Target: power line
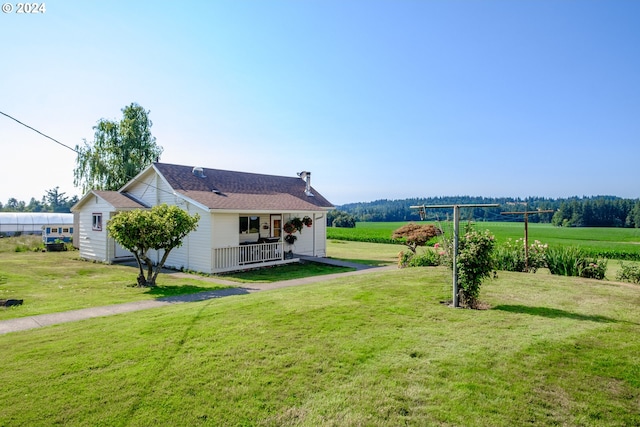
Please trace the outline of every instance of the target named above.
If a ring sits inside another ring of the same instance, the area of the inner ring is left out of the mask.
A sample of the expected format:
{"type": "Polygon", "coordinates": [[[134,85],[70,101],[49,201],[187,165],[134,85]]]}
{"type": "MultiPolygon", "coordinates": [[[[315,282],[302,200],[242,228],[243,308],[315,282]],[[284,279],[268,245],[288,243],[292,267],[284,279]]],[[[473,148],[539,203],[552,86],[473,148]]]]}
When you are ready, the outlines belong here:
{"type": "MultiPolygon", "coordinates": [[[[49,136],[30,126],[7,114],[1,111],[0,110],[0,114],[1,114],[32,130],[45,137],[70,150],[77,154],[81,154],[77,150],[49,136]]],[[[167,194],[176,195],[176,193],[165,190],[154,185],[140,180],[136,179],[136,176],[132,177],[126,176],[128,177],[124,177],[130,181],[135,181],[146,185],[159,191],[167,193],[167,194]]]]}
{"type": "Polygon", "coordinates": [[[26,124],[11,116],[1,111],[0,110],[0,114],[1,114],[7,117],[28,128],[49,139],[66,148],[78,154],[80,153],[75,149],[63,143],[62,143],[55,139],[26,124]]]}

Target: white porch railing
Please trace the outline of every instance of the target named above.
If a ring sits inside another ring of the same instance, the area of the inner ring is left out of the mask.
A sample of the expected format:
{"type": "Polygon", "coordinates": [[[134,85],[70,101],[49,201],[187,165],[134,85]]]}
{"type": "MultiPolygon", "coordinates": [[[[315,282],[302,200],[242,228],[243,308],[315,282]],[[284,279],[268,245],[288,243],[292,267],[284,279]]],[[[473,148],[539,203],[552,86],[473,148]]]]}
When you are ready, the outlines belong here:
{"type": "Polygon", "coordinates": [[[242,245],[222,248],[214,248],[212,251],[212,262],[214,272],[230,271],[240,269],[244,266],[251,264],[266,263],[284,260],[283,242],[279,242],[242,245]]]}

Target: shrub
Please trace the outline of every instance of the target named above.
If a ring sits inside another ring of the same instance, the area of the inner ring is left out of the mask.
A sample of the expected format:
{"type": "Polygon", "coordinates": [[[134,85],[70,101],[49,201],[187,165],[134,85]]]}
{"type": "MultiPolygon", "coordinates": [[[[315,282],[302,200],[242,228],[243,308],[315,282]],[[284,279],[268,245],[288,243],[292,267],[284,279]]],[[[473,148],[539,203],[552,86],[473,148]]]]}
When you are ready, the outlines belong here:
{"type": "Polygon", "coordinates": [[[510,239],[504,244],[496,248],[495,256],[496,260],[496,268],[500,270],[519,272],[530,272],[534,273],[540,268],[546,266],[546,259],[545,254],[548,246],[536,240],[528,249],[528,262],[526,262],[525,257],[524,238],[520,238],[514,242],[510,239]]]}
{"type": "Polygon", "coordinates": [[[436,252],[432,250],[427,250],[421,254],[415,254],[412,252],[407,252],[401,251],[398,255],[398,268],[413,267],[423,267],[438,266],[442,264],[442,260],[440,255],[436,252]]]}
{"type": "Polygon", "coordinates": [[[589,257],[587,253],[578,247],[562,247],[560,248],[549,248],[546,253],[547,266],[552,274],[558,275],[582,277],[600,279],[604,279],[606,273],[607,261],[589,257]]]}
{"type": "Polygon", "coordinates": [[[621,263],[621,269],[618,273],[616,277],[617,280],[634,283],[636,284],[640,284],[640,266],[632,265],[626,265],[621,263]]]}
{"type": "MultiPolygon", "coordinates": [[[[494,255],[495,243],[495,238],[489,231],[479,232],[474,229],[468,224],[465,235],[459,237],[457,262],[458,276],[458,294],[460,305],[472,308],[478,308],[478,300],[481,284],[486,278],[495,277],[496,273],[496,264],[494,255]]],[[[443,247],[445,251],[440,257],[442,261],[441,264],[446,264],[453,269],[453,238],[449,237],[443,241],[443,247]]]]}
{"type": "Polygon", "coordinates": [[[584,259],[583,263],[579,267],[579,277],[590,278],[601,280],[605,278],[606,271],[607,265],[607,261],[603,260],[599,261],[594,259],[584,259]]]}
{"type": "Polygon", "coordinates": [[[458,276],[458,282],[461,305],[473,308],[477,307],[480,288],[483,280],[495,275],[495,264],[493,253],[495,242],[494,237],[487,229],[482,233],[475,230],[469,230],[459,241],[459,248],[457,260],[458,276]]]}

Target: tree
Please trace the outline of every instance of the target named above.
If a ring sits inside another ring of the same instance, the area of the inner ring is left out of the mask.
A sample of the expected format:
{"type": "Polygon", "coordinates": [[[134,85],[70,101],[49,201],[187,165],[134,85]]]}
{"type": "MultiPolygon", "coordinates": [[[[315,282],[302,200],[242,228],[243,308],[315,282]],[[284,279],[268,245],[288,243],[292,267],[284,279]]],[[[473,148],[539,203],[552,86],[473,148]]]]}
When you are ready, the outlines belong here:
{"type": "Polygon", "coordinates": [[[111,237],[122,246],[132,252],[138,264],[139,272],[137,282],[140,287],[146,286],[151,287],[156,286],[156,279],[172,249],[181,246],[185,237],[192,231],[196,230],[199,219],[199,214],[191,216],[185,211],[176,206],[170,206],[164,204],[153,207],[149,210],[136,210],[120,212],[108,222],[107,229],[111,237]],[[156,265],[154,270],[153,262],[147,254],[150,249],[164,251],[160,262],[156,265]],[[143,262],[146,267],[147,273],[145,277],[143,262]]]}
{"type": "Polygon", "coordinates": [[[332,227],[353,228],[356,226],[356,221],[354,217],[343,211],[335,210],[327,213],[327,225],[332,227]]]}
{"type": "Polygon", "coordinates": [[[395,230],[392,235],[392,239],[404,239],[404,243],[415,255],[417,246],[423,246],[432,238],[440,234],[440,231],[434,226],[429,224],[421,225],[414,223],[409,223],[395,230]]]}
{"type": "Polygon", "coordinates": [[[93,128],[95,132],[93,142],[89,143],[85,140],[82,147],[76,145],[77,157],[74,172],[74,186],[82,188],[83,194],[92,189],[105,190],[117,190],[138,174],[142,170],[153,162],[157,161],[163,150],[156,142],[150,131],[152,124],[148,117],[149,113],[136,103],[132,104],[122,109],[123,117],[121,121],[117,122],[101,119],[93,128]]]}
{"type": "Polygon", "coordinates": [[[24,212],[25,210],[26,205],[24,201],[19,201],[15,198],[9,198],[4,208],[4,210],[12,212],[24,212]]]}
{"type": "Polygon", "coordinates": [[[46,205],[32,197],[29,203],[25,208],[27,212],[42,212],[46,211],[46,205]]]}
{"type": "Polygon", "coordinates": [[[50,211],[55,212],[66,213],[70,212],[70,208],[78,201],[77,196],[73,196],[70,200],[63,191],[61,194],[59,191],[59,187],[55,187],[55,188],[48,190],[43,198],[43,203],[47,206],[50,211]]]}
{"type": "Polygon", "coordinates": [[[631,226],[636,228],[640,228],[640,200],[635,203],[635,204],[629,213],[627,220],[627,223],[631,226]]]}

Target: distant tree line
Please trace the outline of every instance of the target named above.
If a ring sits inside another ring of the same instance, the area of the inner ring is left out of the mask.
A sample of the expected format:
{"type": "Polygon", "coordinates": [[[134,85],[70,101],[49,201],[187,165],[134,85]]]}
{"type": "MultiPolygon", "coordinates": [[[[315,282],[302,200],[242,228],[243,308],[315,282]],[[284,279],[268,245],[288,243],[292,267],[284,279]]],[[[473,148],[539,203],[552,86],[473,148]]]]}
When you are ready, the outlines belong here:
{"type": "Polygon", "coordinates": [[[5,212],[46,212],[69,213],[72,206],[78,202],[78,196],[67,197],[65,192],[59,192],[59,187],[48,190],[42,198],[38,200],[32,197],[29,203],[12,198],[9,199],[5,205],[0,202],[0,211],[5,212]]]}
{"type": "MultiPolygon", "coordinates": [[[[466,208],[461,211],[462,219],[478,221],[514,221],[519,217],[512,215],[503,215],[502,212],[519,212],[527,210],[551,210],[555,212],[529,215],[529,222],[551,223],[557,226],[576,227],[633,227],[640,228],[640,199],[627,199],[611,196],[576,197],[561,199],[555,199],[540,197],[532,197],[525,200],[518,198],[500,198],[458,196],[450,197],[417,198],[394,200],[383,199],[364,203],[352,203],[338,206],[335,215],[350,216],[357,222],[384,222],[417,221],[421,220],[419,211],[409,207],[425,205],[480,204],[500,204],[497,208],[466,208]]],[[[428,221],[448,220],[452,219],[453,209],[426,209],[424,219],[428,221]]],[[[328,225],[333,226],[331,220],[328,225]]]]}

